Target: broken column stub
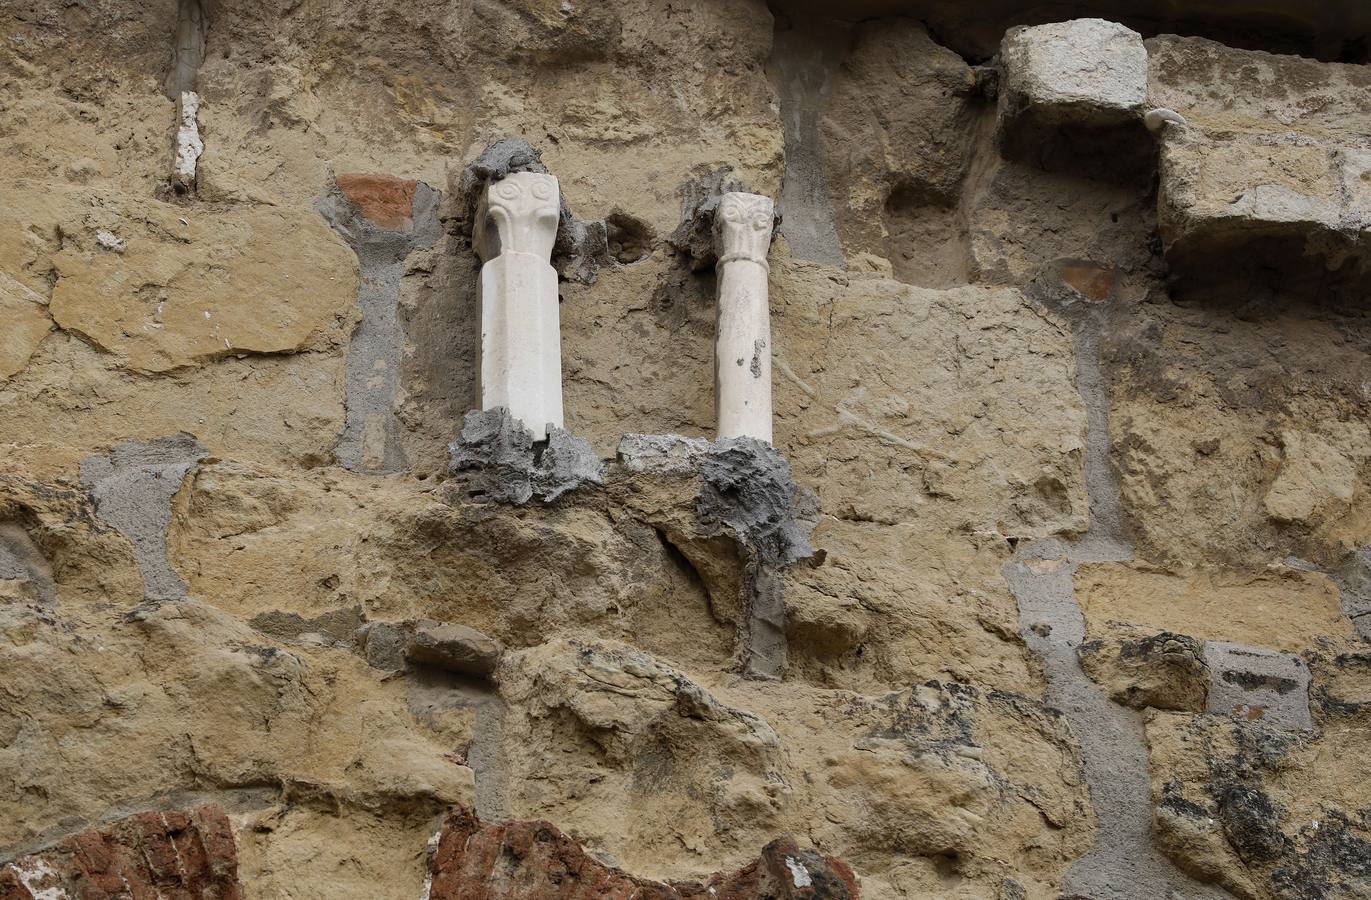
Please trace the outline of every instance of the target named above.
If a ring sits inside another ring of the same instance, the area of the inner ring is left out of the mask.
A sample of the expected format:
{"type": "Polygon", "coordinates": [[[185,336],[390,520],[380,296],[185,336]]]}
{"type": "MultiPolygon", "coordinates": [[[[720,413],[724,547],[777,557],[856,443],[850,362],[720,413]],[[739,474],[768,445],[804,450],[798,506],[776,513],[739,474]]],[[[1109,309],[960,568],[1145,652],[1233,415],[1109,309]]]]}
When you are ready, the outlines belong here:
{"type": "Polygon", "coordinates": [[[473,245],[483,261],[480,277],[480,399],[482,411],[502,408],[531,431],[536,441],[545,440],[549,429],[563,426],[557,274],[550,262],[560,214],[560,191],[555,177],[533,172],[515,172],[487,186],[477,214],[473,245]]]}
{"type": "Polygon", "coordinates": [[[715,219],[718,306],[715,345],[717,426],[719,439],[749,437],[770,443],[772,439],[771,346],[767,257],[774,223],[774,205],[768,197],[731,191],[723,195],[715,219]]]}

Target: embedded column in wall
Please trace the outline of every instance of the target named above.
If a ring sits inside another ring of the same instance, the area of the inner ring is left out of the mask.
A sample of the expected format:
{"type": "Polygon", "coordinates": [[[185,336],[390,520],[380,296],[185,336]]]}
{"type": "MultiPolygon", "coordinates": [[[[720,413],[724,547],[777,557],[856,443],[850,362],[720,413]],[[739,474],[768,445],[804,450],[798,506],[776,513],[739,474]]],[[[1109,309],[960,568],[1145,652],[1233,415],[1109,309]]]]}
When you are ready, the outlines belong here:
{"type": "Polygon", "coordinates": [[[557,274],[550,261],[560,215],[560,194],[557,179],[545,174],[518,171],[488,186],[477,217],[475,249],[484,262],[480,277],[481,306],[480,399],[482,410],[504,407],[539,440],[546,439],[548,427],[563,427],[557,274]]]}
{"type": "Polygon", "coordinates": [[[719,438],[750,437],[770,443],[772,438],[771,351],[767,254],[772,234],[774,207],[769,197],[732,191],[723,195],[715,219],[718,303],[715,352],[717,425],[719,438]]]}

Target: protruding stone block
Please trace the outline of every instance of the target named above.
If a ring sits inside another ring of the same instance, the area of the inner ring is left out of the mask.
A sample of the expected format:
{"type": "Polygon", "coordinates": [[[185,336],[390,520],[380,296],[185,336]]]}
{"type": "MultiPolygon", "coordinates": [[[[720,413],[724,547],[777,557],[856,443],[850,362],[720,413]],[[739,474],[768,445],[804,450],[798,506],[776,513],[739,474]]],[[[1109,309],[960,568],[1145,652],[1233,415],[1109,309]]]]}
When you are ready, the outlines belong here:
{"type": "Polygon", "coordinates": [[[769,443],[772,439],[771,348],[767,257],[774,223],[774,205],[768,197],[731,191],[723,195],[715,219],[716,244],[718,248],[717,279],[718,305],[716,336],[716,407],[719,438],[751,437],[769,443]]]}
{"type": "Polygon", "coordinates": [[[1306,730],[1312,728],[1309,700],[1310,673],[1304,662],[1295,655],[1224,641],[1206,641],[1205,658],[1211,674],[1208,702],[1208,712],[1235,716],[1251,721],[1259,720],[1278,727],[1306,730]]]}
{"type": "Polygon", "coordinates": [[[483,410],[503,408],[532,432],[536,441],[546,439],[549,427],[563,427],[557,275],[550,262],[560,215],[560,192],[557,180],[550,175],[518,171],[490,185],[481,201],[474,238],[476,251],[484,261],[480,276],[481,320],[480,402],[483,410]]]}
{"type": "Polygon", "coordinates": [[[1114,125],[1141,117],[1147,94],[1147,51],[1139,34],[1121,25],[1100,19],[1087,18],[1009,30],[1001,47],[1002,76],[1000,90],[1000,112],[1002,124],[1011,125],[1026,117],[1039,125],[1114,125]]]}
{"type": "Polygon", "coordinates": [[[499,642],[476,630],[459,623],[443,623],[424,619],[418,623],[413,636],[409,639],[406,655],[411,661],[471,675],[485,676],[496,670],[503,648],[499,642]]]}
{"type": "Polygon", "coordinates": [[[1170,36],[1149,40],[1150,101],[1173,111],[1185,124],[1170,124],[1157,132],[1160,143],[1159,229],[1177,287],[1252,298],[1254,288],[1307,299],[1319,296],[1324,289],[1349,284],[1363,291],[1371,268],[1371,155],[1364,138],[1371,126],[1371,110],[1365,102],[1364,68],[1232,48],[1201,39],[1170,36]],[[1197,80],[1226,87],[1217,92],[1197,85],[1197,80]]]}

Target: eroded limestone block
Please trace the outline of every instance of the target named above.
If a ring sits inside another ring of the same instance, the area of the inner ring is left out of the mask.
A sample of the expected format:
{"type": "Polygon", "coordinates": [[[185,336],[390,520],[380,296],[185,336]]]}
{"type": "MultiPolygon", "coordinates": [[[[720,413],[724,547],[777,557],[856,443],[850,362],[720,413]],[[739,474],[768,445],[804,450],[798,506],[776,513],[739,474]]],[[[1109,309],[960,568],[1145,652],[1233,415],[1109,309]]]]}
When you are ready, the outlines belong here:
{"type": "Polygon", "coordinates": [[[480,399],[482,410],[505,408],[539,440],[545,439],[549,429],[563,426],[560,337],[557,274],[550,261],[560,218],[560,194],[557,178],[534,172],[515,172],[489,185],[477,215],[474,245],[483,262],[480,279],[481,304],[480,399]]]}
{"type": "Polygon", "coordinates": [[[1094,681],[1107,689],[1115,702],[1137,709],[1148,707],[1199,712],[1205,710],[1210,674],[1205,660],[1204,643],[1188,635],[1111,624],[1107,633],[1082,643],[1077,650],[1082,668],[1094,681]]]}
{"type": "Polygon", "coordinates": [[[1150,102],[1175,111],[1187,124],[1160,130],[1159,223],[1167,257],[1182,286],[1226,284],[1255,266],[1258,280],[1303,285],[1303,280],[1365,274],[1371,239],[1371,152],[1364,138],[1371,121],[1364,68],[1226,47],[1207,40],[1167,36],[1149,40],[1150,102]]]}
{"type": "Polygon", "coordinates": [[[418,623],[408,643],[406,655],[412,661],[435,666],[453,671],[476,675],[488,675],[495,670],[503,649],[499,642],[470,627],[457,623],[443,623],[425,620],[418,623]]]}
{"type": "Polygon", "coordinates": [[[1147,96],[1147,53],[1140,34],[1116,23],[1100,19],[1086,18],[1009,30],[1001,47],[1002,74],[1000,92],[1000,113],[1002,125],[1011,125],[1026,115],[1039,125],[1114,125],[1139,117],[1147,96]]]}

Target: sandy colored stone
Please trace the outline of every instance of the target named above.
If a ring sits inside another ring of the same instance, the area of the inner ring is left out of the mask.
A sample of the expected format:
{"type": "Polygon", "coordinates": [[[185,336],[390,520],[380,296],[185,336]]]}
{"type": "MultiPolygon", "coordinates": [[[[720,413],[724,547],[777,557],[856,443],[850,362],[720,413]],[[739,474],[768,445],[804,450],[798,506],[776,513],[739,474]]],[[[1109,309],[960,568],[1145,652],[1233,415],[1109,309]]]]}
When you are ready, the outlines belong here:
{"type": "Polygon", "coordinates": [[[1275,649],[1299,651],[1325,639],[1339,640],[1353,637],[1352,623],[1341,614],[1337,587],[1326,575],[1283,568],[1250,576],[1210,572],[1174,572],[1126,563],[1083,564],[1077,571],[1074,586],[1088,623],[1121,622],[1208,639],[1235,641],[1275,649]]]}
{"type": "Polygon", "coordinates": [[[170,207],[147,209],[148,222],[120,255],[78,240],[55,256],[51,313],[58,326],[80,334],[123,359],[136,371],[159,372],[197,365],[237,353],[289,353],[341,338],[341,325],[349,319],[356,295],[355,264],[350,252],[310,209],[297,212],[243,208],[228,214],[189,213],[189,218],[170,207]]]}
{"type": "Polygon", "coordinates": [[[42,305],[34,300],[42,300],[30,290],[4,276],[0,276],[0,318],[5,322],[6,328],[0,340],[0,379],[12,376],[23,370],[37,347],[52,329],[52,323],[42,305]]]}

